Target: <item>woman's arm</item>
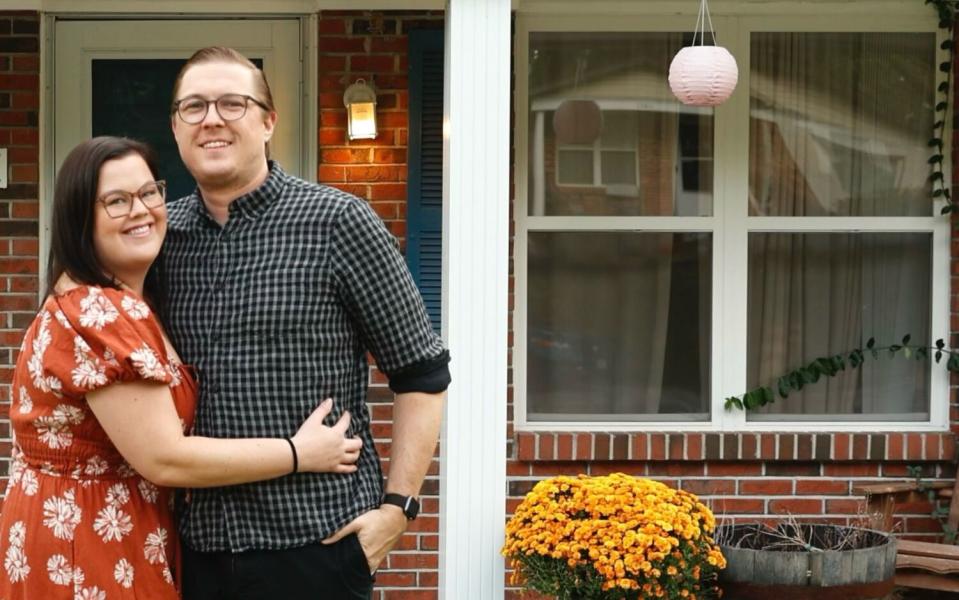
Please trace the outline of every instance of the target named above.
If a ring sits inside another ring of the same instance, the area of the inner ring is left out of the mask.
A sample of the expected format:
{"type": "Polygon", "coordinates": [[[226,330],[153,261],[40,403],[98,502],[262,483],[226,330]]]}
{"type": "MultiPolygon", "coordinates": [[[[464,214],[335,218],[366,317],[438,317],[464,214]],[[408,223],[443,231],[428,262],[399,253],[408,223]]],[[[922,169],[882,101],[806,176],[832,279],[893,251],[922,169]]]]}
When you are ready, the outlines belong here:
{"type": "MultiPolygon", "coordinates": [[[[101,425],[121,454],[142,476],[156,484],[169,487],[206,487],[230,485],[275,478],[293,472],[293,456],[288,441],[278,438],[222,439],[184,435],[168,387],[162,384],[138,381],[126,383],[115,383],[87,395],[87,402],[101,425]]],[[[310,415],[291,439],[296,447],[300,472],[322,472],[349,473],[354,472],[362,441],[345,437],[350,417],[346,412],[333,427],[322,424],[332,405],[332,400],[327,399],[310,415]]]]}

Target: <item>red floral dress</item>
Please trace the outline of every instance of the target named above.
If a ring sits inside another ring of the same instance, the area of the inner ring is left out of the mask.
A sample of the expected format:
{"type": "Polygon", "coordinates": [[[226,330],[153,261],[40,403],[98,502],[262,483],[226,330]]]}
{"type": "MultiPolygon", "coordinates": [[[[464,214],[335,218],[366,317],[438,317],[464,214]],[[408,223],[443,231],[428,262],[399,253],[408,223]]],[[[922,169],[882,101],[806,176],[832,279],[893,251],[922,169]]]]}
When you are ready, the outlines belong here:
{"type": "Polygon", "coordinates": [[[115,382],[145,380],[168,384],[185,431],[191,426],[196,399],[196,384],[186,368],[167,356],[159,324],[146,303],[132,292],[83,285],[56,297],[48,298],[25,336],[13,377],[10,417],[14,433],[13,454],[8,485],[0,519],[0,600],[90,600],[139,599],[163,600],[179,598],[171,567],[176,565],[177,539],[171,505],[172,493],[143,479],[123,459],[87,406],[85,394],[115,382]]]}

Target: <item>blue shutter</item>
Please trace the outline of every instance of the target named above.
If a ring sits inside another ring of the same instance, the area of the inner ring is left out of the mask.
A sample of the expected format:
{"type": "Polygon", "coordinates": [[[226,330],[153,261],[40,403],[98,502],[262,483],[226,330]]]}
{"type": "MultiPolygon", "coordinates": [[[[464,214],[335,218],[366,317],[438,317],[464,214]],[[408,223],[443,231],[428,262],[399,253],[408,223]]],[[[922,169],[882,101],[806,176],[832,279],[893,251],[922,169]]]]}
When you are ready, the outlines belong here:
{"type": "Polygon", "coordinates": [[[442,127],[443,121],[444,60],[443,30],[414,30],[409,33],[409,102],[407,240],[406,260],[414,279],[423,297],[434,329],[440,332],[441,298],[443,143],[442,127]]]}

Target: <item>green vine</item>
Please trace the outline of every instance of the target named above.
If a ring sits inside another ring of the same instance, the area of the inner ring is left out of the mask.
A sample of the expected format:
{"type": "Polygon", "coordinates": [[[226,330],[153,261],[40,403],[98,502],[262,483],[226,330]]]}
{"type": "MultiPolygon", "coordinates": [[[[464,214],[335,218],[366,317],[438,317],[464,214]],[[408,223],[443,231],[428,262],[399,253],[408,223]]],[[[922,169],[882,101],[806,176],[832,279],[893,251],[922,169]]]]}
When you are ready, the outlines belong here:
{"type": "Polygon", "coordinates": [[[928,161],[932,169],[931,177],[933,202],[941,198],[946,203],[940,211],[943,215],[959,211],[959,207],[953,202],[950,189],[945,179],[943,165],[945,159],[944,142],[946,131],[946,117],[948,110],[952,80],[952,67],[954,60],[953,28],[957,11],[957,0],[924,0],[927,5],[931,4],[938,14],[940,28],[945,30],[947,35],[940,47],[948,53],[948,59],[939,64],[939,70],[946,79],[938,84],[938,90],[940,98],[935,107],[936,119],[933,128],[932,136],[928,144],[933,152],[928,161]]]}
{"type": "MultiPolygon", "coordinates": [[[[910,335],[906,335],[901,343],[883,347],[876,347],[874,338],[870,338],[864,348],[856,348],[843,354],[817,358],[808,364],[779,377],[774,385],[758,387],[738,396],[728,397],[725,401],[726,410],[736,408],[750,410],[773,403],[777,395],[784,400],[793,391],[801,391],[804,386],[816,383],[823,377],[831,377],[848,368],[859,368],[868,357],[878,359],[881,352],[888,352],[892,357],[901,352],[907,358],[914,357],[918,360],[926,359],[932,351],[937,364],[947,354],[946,368],[950,372],[959,373],[959,351],[946,348],[942,339],[937,340],[935,347],[909,346],[910,335]]],[[[959,9],[959,0],[925,0],[925,4],[931,5],[939,17],[939,27],[947,33],[939,48],[947,52],[947,59],[939,64],[939,69],[945,79],[938,84],[939,98],[934,108],[936,117],[928,145],[933,152],[928,161],[931,168],[932,199],[945,201],[940,214],[959,213],[959,206],[952,200],[951,191],[944,175],[946,123],[952,84],[952,73],[955,56],[955,46],[953,40],[954,23],[959,9]]]]}
{"type": "Polygon", "coordinates": [[[832,377],[847,369],[859,368],[868,358],[879,359],[884,353],[891,357],[901,354],[906,359],[924,360],[932,354],[938,364],[946,356],[946,369],[952,373],[959,373],[959,350],[946,348],[943,339],[938,339],[933,347],[910,345],[911,335],[906,334],[900,344],[878,347],[874,338],[870,338],[863,348],[856,348],[844,353],[817,358],[806,365],[780,376],[773,385],[758,387],[749,391],[742,395],[728,397],[725,401],[725,409],[737,408],[743,410],[752,410],[775,402],[776,396],[785,400],[792,391],[800,391],[807,385],[814,384],[824,377],[832,377]]]}

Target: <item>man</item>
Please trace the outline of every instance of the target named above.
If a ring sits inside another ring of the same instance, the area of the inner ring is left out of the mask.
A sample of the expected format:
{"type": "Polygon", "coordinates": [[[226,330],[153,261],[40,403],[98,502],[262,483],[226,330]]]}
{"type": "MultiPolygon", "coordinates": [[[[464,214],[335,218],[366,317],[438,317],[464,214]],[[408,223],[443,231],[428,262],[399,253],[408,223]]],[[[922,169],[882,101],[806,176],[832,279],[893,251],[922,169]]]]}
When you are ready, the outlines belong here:
{"type": "MultiPolygon", "coordinates": [[[[227,48],[205,48],[186,61],[174,86],[171,122],[180,155],[199,186],[194,194],[171,204],[164,257],[169,293],[169,327],[183,358],[198,369],[201,392],[194,431],[200,435],[231,437],[289,436],[323,398],[334,398],[330,425],[347,409],[352,417],[349,433],[364,441],[355,474],[294,474],[267,482],[189,492],[184,503],[180,525],[184,548],[184,597],[188,600],[220,598],[369,598],[373,573],[418,511],[417,496],[437,443],[448,373],[448,353],[431,328],[420,297],[389,233],[364,201],[340,191],[297,179],[268,159],[268,144],[278,119],[264,74],[241,54],[227,48]],[[384,488],[366,403],[369,351],[396,391],[389,477],[384,488]]],[[[291,445],[291,472],[296,449],[291,445]]]]}

